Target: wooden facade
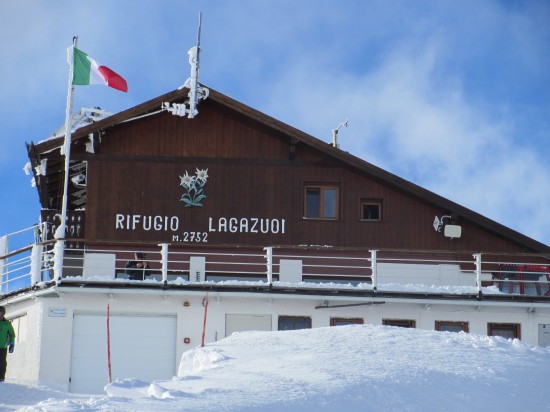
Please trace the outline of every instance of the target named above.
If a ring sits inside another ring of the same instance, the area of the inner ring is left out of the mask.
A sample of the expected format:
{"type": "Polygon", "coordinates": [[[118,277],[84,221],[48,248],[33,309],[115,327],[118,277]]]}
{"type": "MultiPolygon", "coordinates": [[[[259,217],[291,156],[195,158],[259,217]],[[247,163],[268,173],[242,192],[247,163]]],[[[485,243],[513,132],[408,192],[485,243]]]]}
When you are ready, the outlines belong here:
{"type": "MultiPolygon", "coordinates": [[[[340,247],[387,248],[460,252],[549,252],[550,248],[467,209],[237,102],[212,90],[209,98],[200,103],[200,113],[196,118],[178,117],[160,109],[163,102],[182,102],[186,96],[186,89],[175,91],[80,129],[73,133],[71,174],[85,174],[85,185],[70,184],[70,210],[84,210],[86,240],[116,241],[248,246],[317,245],[340,247]],[[337,198],[335,219],[306,218],[306,191],[307,187],[335,189],[337,198]],[[200,205],[189,206],[181,199],[187,191],[180,183],[186,173],[195,179],[197,171],[208,172],[202,187],[200,205]],[[461,226],[461,238],[449,238],[433,229],[434,216],[452,216],[454,224],[461,226]],[[361,205],[370,202],[379,208],[377,219],[363,220],[361,205]]],[[[36,176],[42,208],[59,213],[61,205],[63,163],[58,148],[62,143],[62,136],[27,147],[34,167],[47,158],[47,173],[36,176]]]]}
{"type": "Polygon", "coordinates": [[[126,369],[117,358],[117,379],[135,375],[134,364],[146,373],[156,370],[157,360],[141,356],[150,347],[152,328],[169,337],[155,344],[155,352],[164,352],[169,360],[167,369],[145,379],[170,379],[182,354],[202,341],[212,342],[236,332],[255,330],[267,331],[355,324],[386,325],[466,332],[523,339],[527,344],[550,345],[550,248],[481,215],[211,90],[208,98],[200,102],[196,118],[178,117],[163,109],[165,103],[183,103],[188,89],[181,89],[77,129],[72,136],[66,238],[55,232],[60,222],[64,181],[63,134],[27,146],[42,209],[41,242],[1,257],[5,259],[31,252],[21,274],[14,271],[5,282],[29,279],[29,286],[0,296],[0,300],[24,326],[27,339],[12,358],[12,378],[56,384],[70,391],[101,392],[108,382],[102,361],[81,354],[92,338],[102,345],[106,307],[120,326],[110,337],[116,343],[125,343],[130,329],[134,340],[145,345],[133,347],[126,369]],[[136,252],[146,253],[147,271],[140,280],[126,269],[136,252]],[[454,233],[434,230],[435,216],[454,226],[454,233]],[[209,293],[214,305],[206,317],[205,303],[209,293]],[[94,332],[79,337],[79,329],[94,332]]]}

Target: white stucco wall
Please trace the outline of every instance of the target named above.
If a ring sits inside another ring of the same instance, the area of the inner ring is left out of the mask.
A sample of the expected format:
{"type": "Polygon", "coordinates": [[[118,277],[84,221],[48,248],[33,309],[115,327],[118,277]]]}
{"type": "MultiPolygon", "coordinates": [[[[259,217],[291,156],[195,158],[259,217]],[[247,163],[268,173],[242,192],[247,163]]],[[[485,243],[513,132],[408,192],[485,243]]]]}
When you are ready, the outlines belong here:
{"type": "MultiPolygon", "coordinates": [[[[73,314],[91,314],[105,316],[109,304],[111,316],[123,315],[176,316],[176,337],[174,371],[178,369],[179,360],[184,352],[201,344],[205,292],[125,289],[66,289],[47,297],[32,297],[7,304],[8,318],[27,314],[25,341],[17,344],[15,354],[9,354],[7,379],[35,381],[68,391],[71,365],[73,314]]],[[[521,323],[521,335],[524,342],[534,345],[538,343],[538,324],[550,324],[550,308],[538,308],[533,311],[526,307],[480,305],[461,305],[432,301],[428,304],[424,301],[386,300],[385,304],[315,309],[325,301],[329,306],[357,302],[334,297],[284,295],[249,293],[222,293],[210,292],[205,341],[210,342],[222,339],[226,336],[226,314],[272,315],[272,330],[278,330],[278,316],[310,316],[313,328],[330,326],[330,318],[362,318],[365,324],[381,325],[384,319],[411,319],[416,321],[416,328],[433,330],[437,320],[469,322],[470,333],[486,335],[488,322],[521,323]]],[[[155,336],[150,336],[152,348],[155,343],[155,336]]]]}
{"type": "Polygon", "coordinates": [[[15,349],[13,353],[8,355],[8,366],[6,375],[6,379],[17,379],[22,381],[35,382],[39,379],[40,351],[41,342],[40,327],[41,307],[35,300],[28,299],[16,303],[8,304],[3,304],[6,308],[6,318],[11,319],[21,317],[25,317],[24,324],[25,330],[19,333],[16,339],[15,349]]]}
{"type": "Polygon", "coordinates": [[[442,286],[476,286],[476,276],[472,271],[468,272],[462,272],[458,264],[415,264],[393,263],[378,263],[378,283],[415,284],[420,284],[442,286]]]}

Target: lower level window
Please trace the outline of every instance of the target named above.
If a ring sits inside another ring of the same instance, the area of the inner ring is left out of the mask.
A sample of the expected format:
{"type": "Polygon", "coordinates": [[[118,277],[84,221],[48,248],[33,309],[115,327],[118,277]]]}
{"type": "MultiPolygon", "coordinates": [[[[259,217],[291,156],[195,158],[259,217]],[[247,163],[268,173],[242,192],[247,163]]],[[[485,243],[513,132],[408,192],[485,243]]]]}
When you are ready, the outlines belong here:
{"type": "Polygon", "coordinates": [[[435,324],[435,328],[437,331],[458,332],[467,332],[469,331],[468,322],[454,321],[436,321],[435,324]]]}
{"type": "Polygon", "coordinates": [[[312,322],[310,317],[300,316],[278,316],[278,330],[288,330],[309,329],[312,327],[312,322]]]}
{"type": "Polygon", "coordinates": [[[499,336],[508,339],[521,339],[520,328],[520,324],[510,323],[488,323],[488,336],[499,336]]]}
{"type": "Polygon", "coordinates": [[[416,324],[415,320],[401,319],[383,319],[383,325],[389,326],[393,326],[409,328],[415,328],[416,324]]]}
{"type": "Polygon", "coordinates": [[[330,321],[330,325],[333,326],[340,326],[354,324],[363,324],[364,322],[362,318],[331,318],[330,321]]]}

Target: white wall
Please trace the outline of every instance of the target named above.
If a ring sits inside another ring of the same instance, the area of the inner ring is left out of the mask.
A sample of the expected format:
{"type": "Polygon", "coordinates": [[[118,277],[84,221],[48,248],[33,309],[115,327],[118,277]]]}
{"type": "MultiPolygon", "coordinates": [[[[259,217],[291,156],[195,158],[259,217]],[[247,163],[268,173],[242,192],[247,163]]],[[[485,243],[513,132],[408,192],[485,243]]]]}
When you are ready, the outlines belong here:
{"type": "Polygon", "coordinates": [[[60,390],[67,390],[69,383],[70,360],[71,348],[73,312],[71,305],[67,305],[66,299],[62,298],[57,299],[47,298],[43,298],[39,300],[43,308],[41,315],[42,343],[40,353],[40,358],[41,366],[39,376],[40,382],[57,388],[60,390]]]}
{"type": "MultiPolygon", "coordinates": [[[[116,290],[66,289],[57,297],[38,297],[7,305],[9,318],[27,313],[27,330],[25,342],[18,343],[14,354],[9,355],[7,379],[21,379],[40,382],[68,391],[71,365],[73,314],[94,314],[105,315],[109,303],[111,315],[164,315],[176,316],[175,370],[177,371],[182,354],[187,350],[200,346],[204,313],[203,301],[205,294],[191,291],[164,292],[160,290],[116,290]]],[[[272,315],[272,330],[278,330],[278,316],[311,316],[313,327],[329,327],[331,317],[346,318],[363,318],[365,324],[381,325],[383,319],[414,319],[418,329],[434,330],[436,320],[469,322],[470,333],[487,334],[487,322],[521,323],[522,341],[536,345],[538,340],[538,325],[542,323],[550,324],[550,307],[530,312],[526,308],[474,306],[448,304],[444,302],[431,303],[429,307],[422,302],[398,302],[375,305],[314,309],[323,303],[324,297],[300,297],[289,295],[210,293],[205,341],[209,342],[224,339],[226,331],[226,314],[272,315]]],[[[343,300],[327,297],[329,305],[352,303],[357,301],[343,300]]],[[[154,336],[150,343],[154,346],[154,336]]]]}
{"type": "Polygon", "coordinates": [[[415,264],[393,263],[379,263],[377,267],[377,280],[379,284],[395,283],[404,285],[409,284],[419,284],[443,286],[476,286],[476,275],[472,272],[461,272],[459,265],[451,264],[415,264]]]}
{"type": "Polygon", "coordinates": [[[18,379],[23,381],[34,382],[38,381],[38,375],[40,360],[39,356],[41,343],[40,336],[40,305],[37,305],[35,301],[27,300],[14,304],[3,304],[6,308],[6,318],[11,319],[22,316],[26,317],[23,325],[27,329],[18,335],[23,339],[16,342],[14,353],[8,355],[7,359],[8,363],[6,379],[18,379]]]}

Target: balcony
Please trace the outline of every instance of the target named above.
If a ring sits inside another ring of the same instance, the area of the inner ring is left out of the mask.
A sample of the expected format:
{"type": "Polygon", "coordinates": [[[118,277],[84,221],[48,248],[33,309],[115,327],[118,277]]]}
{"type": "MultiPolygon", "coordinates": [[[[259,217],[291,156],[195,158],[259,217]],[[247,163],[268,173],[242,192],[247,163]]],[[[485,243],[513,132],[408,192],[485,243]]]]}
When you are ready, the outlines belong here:
{"type": "Polygon", "coordinates": [[[397,294],[431,296],[448,299],[459,298],[479,299],[489,296],[501,299],[531,298],[550,302],[550,267],[547,256],[538,254],[504,255],[442,251],[428,251],[357,249],[311,246],[224,247],[186,244],[139,244],[96,242],[69,238],[61,241],[49,240],[41,242],[37,238],[33,243],[13,251],[0,254],[0,294],[4,296],[54,286],[166,289],[207,288],[230,288],[242,290],[267,290],[271,293],[326,293],[397,294]],[[149,267],[137,280],[130,279],[126,266],[136,252],[144,253],[149,267]]]}

